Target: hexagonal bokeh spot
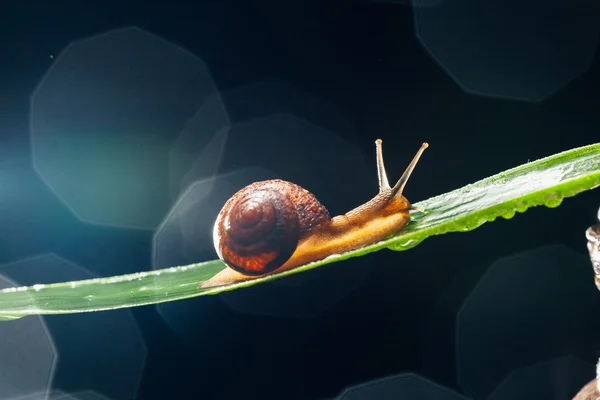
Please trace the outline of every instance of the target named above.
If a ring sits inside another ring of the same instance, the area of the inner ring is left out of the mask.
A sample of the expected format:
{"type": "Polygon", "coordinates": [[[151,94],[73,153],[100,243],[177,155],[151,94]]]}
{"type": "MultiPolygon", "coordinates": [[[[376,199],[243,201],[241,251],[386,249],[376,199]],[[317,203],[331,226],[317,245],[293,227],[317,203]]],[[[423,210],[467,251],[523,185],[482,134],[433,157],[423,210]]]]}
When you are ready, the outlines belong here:
{"type": "Polygon", "coordinates": [[[414,7],[416,33],[422,44],[447,73],[467,92],[479,95],[531,101],[542,101],[585,72],[591,65],[595,56],[600,31],[599,4],[588,0],[562,0],[555,2],[542,2],[531,0],[506,2],[501,0],[493,0],[482,2],[475,0],[440,1],[435,7],[414,7]]]}
{"type": "MultiPolygon", "coordinates": [[[[132,399],[136,397],[147,355],[147,351],[142,334],[130,310],[125,309],[108,312],[100,312],[64,315],[59,318],[47,318],[46,324],[54,343],[58,360],[54,377],[54,384],[69,393],[85,390],[91,388],[115,400],[132,399]]],[[[0,274],[6,276],[19,285],[31,285],[42,282],[49,283],[94,278],[92,274],[80,266],[52,254],[45,254],[0,266],[0,274]]],[[[22,321],[31,321],[29,316],[22,321]]],[[[5,324],[0,324],[0,329],[4,328],[5,324]]],[[[12,322],[5,327],[14,326],[12,322]]]]}
{"type": "Polygon", "coordinates": [[[384,400],[411,399],[444,400],[466,400],[466,398],[459,394],[432,381],[413,373],[404,373],[398,375],[368,382],[348,388],[336,399],[341,400],[369,400],[373,399],[384,400]]]}
{"type": "MultiPolygon", "coordinates": [[[[0,399],[10,399],[36,392],[40,394],[40,399],[48,398],[55,371],[57,356],[53,338],[46,325],[45,321],[39,316],[30,316],[5,323],[0,323],[0,384],[0,399]]],[[[5,276],[4,271],[0,270],[0,289],[20,286],[19,283],[5,276]]]]}
{"type": "Polygon", "coordinates": [[[465,393],[476,399],[485,399],[508,373],[516,369],[541,362],[573,351],[590,351],[593,355],[594,348],[582,349],[585,343],[598,343],[597,333],[600,329],[600,323],[597,318],[590,318],[600,313],[600,298],[595,287],[589,278],[589,258],[562,245],[541,247],[520,254],[502,259],[494,263],[465,300],[457,316],[456,329],[456,342],[458,381],[465,393]]]}
{"type": "Polygon", "coordinates": [[[593,378],[595,370],[593,364],[588,363],[574,356],[569,355],[522,368],[511,372],[498,386],[487,400],[519,400],[542,399],[570,399],[586,384],[593,378]]]}
{"type": "Polygon", "coordinates": [[[209,70],[201,59],[176,45],[135,27],[127,27],[71,43],[58,57],[32,96],[30,124],[34,167],[42,179],[77,217],[86,222],[135,228],[154,229],[173,204],[169,194],[170,180],[179,181],[191,166],[185,152],[199,152],[206,143],[201,139],[173,150],[172,145],[190,120],[196,136],[210,140],[227,122],[227,113],[217,103],[208,115],[197,110],[216,90],[209,70]],[[205,125],[197,123],[200,116],[205,125]]]}
{"type": "MultiPolygon", "coordinates": [[[[171,171],[179,176],[187,170],[183,178],[177,181],[176,176],[172,178],[171,194],[175,200],[194,181],[210,178],[215,171],[220,166],[225,148],[239,147],[234,137],[229,137],[227,122],[236,123],[246,122],[276,114],[289,114],[333,132],[343,132],[346,137],[353,137],[356,133],[355,128],[349,116],[340,109],[317,95],[303,90],[283,80],[270,80],[251,84],[221,93],[214,93],[203,105],[194,117],[189,121],[172,148],[171,171]],[[223,103],[226,105],[228,120],[223,120],[222,113],[223,103]],[[209,132],[217,132],[210,138],[209,132]]],[[[261,135],[265,141],[263,145],[268,148],[269,136],[261,135]]],[[[262,160],[256,161],[253,165],[262,165],[262,160]]],[[[261,157],[261,153],[255,153],[252,157],[261,157]]],[[[224,167],[228,170],[229,164],[224,167]]],[[[270,136],[275,132],[269,132],[270,136]]]]}
{"type": "MultiPolygon", "coordinates": [[[[337,204],[339,212],[329,210],[333,215],[347,211],[369,198],[369,194],[357,195],[361,184],[371,187],[376,192],[376,177],[374,156],[372,168],[368,168],[364,154],[353,145],[328,131],[289,114],[276,114],[232,126],[223,159],[223,166],[235,165],[237,172],[212,180],[196,182],[181,198],[155,235],[155,268],[183,265],[216,257],[212,241],[212,230],[216,217],[226,200],[243,187],[256,181],[278,177],[302,185],[303,181],[310,182],[310,186],[303,185],[316,195],[323,204],[337,204]],[[346,180],[334,178],[341,172],[355,179],[356,184],[348,185],[346,180]],[[268,169],[246,169],[257,163],[255,157],[260,157],[259,164],[268,169]],[[312,162],[305,162],[308,156],[312,162]]],[[[220,295],[230,307],[239,312],[288,318],[310,318],[328,309],[359,286],[369,272],[363,262],[360,268],[349,268],[342,270],[327,267],[261,285],[263,289],[259,291],[247,290],[224,293],[220,295]]],[[[158,306],[164,316],[172,306],[166,303],[158,306]]]]}

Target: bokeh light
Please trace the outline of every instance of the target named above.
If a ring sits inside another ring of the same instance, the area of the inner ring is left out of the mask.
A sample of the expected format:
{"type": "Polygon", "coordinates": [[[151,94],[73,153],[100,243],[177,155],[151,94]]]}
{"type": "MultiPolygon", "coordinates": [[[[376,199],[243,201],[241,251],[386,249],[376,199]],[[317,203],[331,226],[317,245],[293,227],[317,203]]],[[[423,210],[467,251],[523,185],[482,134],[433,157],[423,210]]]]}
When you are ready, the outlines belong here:
{"type": "MultiPolygon", "coordinates": [[[[16,332],[7,334],[7,338],[13,338],[18,342],[4,341],[3,346],[13,345],[8,351],[16,351],[24,361],[15,361],[4,368],[9,374],[20,369],[19,363],[26,362],[34,366],[39,365],[39,371],[30,372],[31,378],[42,380],[41,375],[47,376],[52,360],[58,359],[54,372],[54,385],[69,393],[92,388],[107,395],[113,400],[135,399],[145,363],[147,351],[141,332],[130,310],[124,309],[108,312],[100,312],[44,317],[47,330],[41,331],[39,327],[34,333],[38,335],[27,341],[16,332]],[[24,358],[19,352],[27,353],[35,350],[36,354],[24,358]],[[53,342],[52,352],[48,350],[44,351],[47,342],[53,342]]],[[[40,282],[47,283],[86,279],[95,277],[85,269],[54,254],[45,254],[10,263],[0,267],[0,274],[7,277],[18,286],[32,285],[40,282]]],[[[31,324],[40,317],[27,317],[7,324],[1,324],[0,329],[13,329],[23,322],[31,324]]],[[[32,384],[18,394],[33,392],[40,387],[32,384]]],[[[21,382],[16,377],[13,382],[21,382]]]]}
{"type": "MultiPolygon", "coordinates": [[[[54,375],[57,355],[53,338],[48,329],[44,320],[39,316],[30,316],[6,323],[0,323],[0,379],[0,399],[11,399],[31,393],[37,393],[40,400],[48,398],[50,389],[54,375]]],[[[21,286],[17,282],[7,277],[0,268],[0,289],[21,286]]]]}
{"type": "Polygon", "coordinates": [[[374,399],[383,400],[412,399],[443,400],[466,400],[466,398],[459,394],[432,381],[414,373],[403,373],[398,375],[364,383],[347,389],[338,397],[338,400],[370,400],[374,399]]]}
{"type": "Polygon", "coordinates": [[[475,399],[485,399],[504,378],[512,371],[570,353],[595,355],[594,343],[599,343],[596,333],[600,328],[599,319],[591,317],[600,313],[600,298],[595,287],[589,278],[589,258],[561,245],[542,247],[499,260],[494,263],[465,300],[457,317],[456,328],[456,342],[458,381],[464,392],[475,399]]]}
{"type": "Polygon", "coordinates": [[[599,2],[587,0],[564,0],[549,2],[541,2],[533,0],[517,1],[491,0],[483,2],[475,0],[443,1],[432,7],[414,7],[416,34],[425,48],[441,66],[466,92],[479,95],[538,102],[545,99],[585,72],[592,64],[596,52],[600,31],[599,2]]]}
{"type": "Polygon", "coordinates": [[[171,205],[170,187],[178,185],[192,164],[187,152],[201,150],[202,138],[212,139],[216,132],[206,130],[220,129],[227,125],[227,116],[215,97],[216,89],[210,73],[203,60],[176,45],[135,27],[127,27],[73,42],[58,56],[32,96],[30,126],[34,167],[42,179],[77,217],[84,221],[98,224],[147,229],[155,229],[171,205]],[[214,101],[210,116],[198,123],[198,115],[204,115],[202,106],[209,97],[214,101]],[[196,141],[189,142],[190,131],[199,137],[196,141]]]}

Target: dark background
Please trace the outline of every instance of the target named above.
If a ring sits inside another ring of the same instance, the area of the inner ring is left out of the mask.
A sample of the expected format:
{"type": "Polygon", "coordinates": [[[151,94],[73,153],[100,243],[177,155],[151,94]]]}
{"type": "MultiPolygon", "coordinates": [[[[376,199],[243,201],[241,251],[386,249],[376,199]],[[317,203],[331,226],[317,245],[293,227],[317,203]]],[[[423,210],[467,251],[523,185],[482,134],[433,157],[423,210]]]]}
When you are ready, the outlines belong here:
{"type": "MultiPolygon", "coordinates": [[[[588,1],[518,2],[447,0],[426,7],[391,1],[308,1],[285,2],[228,0],[197,2],[6,1],[0,4],[0,245],[1,275],[18,284],[107,276],[216,258],[208,231],[225,199],[247,183],[276,176],[300,184],[314,193],[336,215],[368,200],[377,191],[373,140],[382,137],[390,181],[398,178],[423,140],[430,144],[404,193],[414,203],[532,160],[598,141],[600,64],[596,56],[600,23],[599,6],[588,1]],[[149,49],[134,45],[153,35],[166,40],[154,50],[181,46],[206,65],[217,104],[189,126],[180,151],[200,163],[186,183],[203,179],[187,197],[193,211],[174,223],[184,234],[157,227],[183,191],[169,179],[168,153],[186,122],[203,103],[194,97],[204,84],[189,78],[176,55],[151,58],[149,49]],[[71,46],[73,60],[44,88],[43,77],[71,43],[132,25],[116,35],[139,38],[131,45],[117,38],[87,52],[71,46]],[[225,109],[231,131],[226,141],[203,152],[219,131],[211,125],[225,109]],[[105,66],[122,58],[132,65],[120,79],[105,66]],[[102,167],[105,174],[86,175],[90,164],[102,167]],[[118,197],[131,184],[139,188],[132,195],[118,197]],[[149,227],[126,223],[134,214],[149,227]],[[133,105],[123,100],[129,96],[143,99],[133,105]],[[131,171],[118,170],[126,158],[131,171]],[[148,152],[132,154],[140,146],[148,152]]],[[[568,199],[557,209],[538,207],[512,219],[485,224],[476,231],[431,238],[407,252],[382,251],[234,293],[120,311],[26,319],[0,327],[0,382],[11,396],[42,390],[52,369],[52,388],[67,393],[92,391],[111,399],[332,399],[349,388],[383,378],[389,379],[346,392],[347,399],[520,399],[568,399],[592,377],[600,348],[597,317],[600,307],[585,246],[584,230],[595,221],[599,195],[593,190],[568,199]],[[18,364],[27,366],[21,376],[2,382],[18,364]],[[11,359],[8,352],[29,351],[26,362],[11,359]]]]}

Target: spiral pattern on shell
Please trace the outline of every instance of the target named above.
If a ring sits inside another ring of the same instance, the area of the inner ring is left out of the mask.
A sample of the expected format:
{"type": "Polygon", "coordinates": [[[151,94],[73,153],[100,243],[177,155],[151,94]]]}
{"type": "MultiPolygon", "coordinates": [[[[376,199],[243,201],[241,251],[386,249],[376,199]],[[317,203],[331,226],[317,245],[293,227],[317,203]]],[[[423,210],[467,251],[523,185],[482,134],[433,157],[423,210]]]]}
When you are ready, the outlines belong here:
{"type": "Polygon", "coordinates": [[[295,251],[299,242],[313,227],[330,219],[329,211],[321,205],[313,194],[297,185],[283,180],[270,180],[254,183],[242,189],[228,200],[219,214],[214,226],[213,237],[215,248],[220,259],[229,267],[245,275],[262,275],[273,271],[285,263],[295,251]]]}

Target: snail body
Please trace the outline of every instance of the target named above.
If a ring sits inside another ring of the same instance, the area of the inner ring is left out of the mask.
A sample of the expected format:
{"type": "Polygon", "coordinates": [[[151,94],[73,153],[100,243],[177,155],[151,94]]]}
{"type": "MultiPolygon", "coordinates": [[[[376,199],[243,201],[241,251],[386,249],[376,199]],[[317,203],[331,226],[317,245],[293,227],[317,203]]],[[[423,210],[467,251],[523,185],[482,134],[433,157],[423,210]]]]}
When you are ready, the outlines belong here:
{"type": "Polygon", "coordinates": [[[331,218],[327,210],[312,193],[295,184],[281,180],[271,180],[254,183],[243,188],[228,200],[216,219],[213,231],[214,246],[219,257],[228,267],[210,279],[200,284],[199,289],[256,279],[275,272],[280,273],[314,261],[360,248],[378,242],[401,230],[410,220],[409,211],[415,209],[401,193],[424,150],[428,147],[428,143],[423,144],[397,183],[390,188],[383,162],[381,139],[376,142],[376,149],[379,185],[379,193],[366,203],[342,215],[331,218]]]}

